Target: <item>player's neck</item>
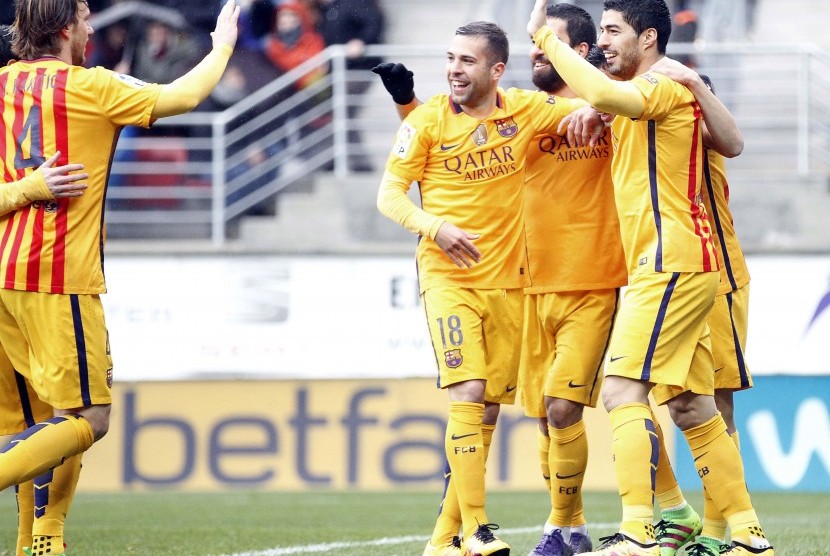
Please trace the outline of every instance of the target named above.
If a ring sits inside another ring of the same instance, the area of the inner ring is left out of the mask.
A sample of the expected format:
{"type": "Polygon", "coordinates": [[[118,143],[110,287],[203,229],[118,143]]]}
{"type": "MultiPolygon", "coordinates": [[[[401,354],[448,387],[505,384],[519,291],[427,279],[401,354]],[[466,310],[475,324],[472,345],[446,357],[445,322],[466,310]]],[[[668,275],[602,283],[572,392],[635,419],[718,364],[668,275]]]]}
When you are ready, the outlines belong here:
{"type": "Polygon", "coordinates": [[[577,96],[569,86],[565,85],[555,90],[550,93],[560,97],[569,98],[577,98],[577,96]]]}
{"type": "Polygon", "coordinates": [[[498,92],[494,89],[491,94],[489,94],[479,102],[475,104],[464,104],[460,105],[464,113],[473,118],[478,119],[484,119],[491,115],[495,111],[498,92]]]}

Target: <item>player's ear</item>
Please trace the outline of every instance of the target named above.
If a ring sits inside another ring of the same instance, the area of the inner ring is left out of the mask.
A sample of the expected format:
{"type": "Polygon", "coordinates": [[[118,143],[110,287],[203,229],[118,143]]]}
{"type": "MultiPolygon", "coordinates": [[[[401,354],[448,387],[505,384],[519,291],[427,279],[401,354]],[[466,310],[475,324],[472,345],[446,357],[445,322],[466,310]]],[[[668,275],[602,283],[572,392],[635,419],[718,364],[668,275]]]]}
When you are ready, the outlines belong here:
{"type": "Polygon", "coordinates": [[[645,48],[655,47],[657,42],[657,30],[654,28],[648,28],[641,33],[640,38],[642,43],[645,48]]]}
{"type": "Polygon", "coordinates": [[[491,67],[491,78],[496,80],[500,79],[503,75],[506,69],[506,65],[502,62],[498,62],[491,67]]]}

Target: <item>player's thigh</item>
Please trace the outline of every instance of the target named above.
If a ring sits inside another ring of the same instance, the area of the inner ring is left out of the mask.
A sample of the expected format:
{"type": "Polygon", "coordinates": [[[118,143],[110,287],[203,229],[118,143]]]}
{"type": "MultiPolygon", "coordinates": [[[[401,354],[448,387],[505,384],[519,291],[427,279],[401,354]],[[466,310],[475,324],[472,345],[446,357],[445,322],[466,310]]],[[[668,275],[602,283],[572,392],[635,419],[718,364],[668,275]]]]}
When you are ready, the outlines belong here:
{"type": "Polygon", "coordinates": [[[422,292],[422,303],[425,313],[431,341],[435,353],[439,374],[439,388],[445,388],[455,383],[478,379],[486,380],[486,367],[482,325],[484,308],[480,301],[472,290],[462,288],[434,287],[422,292]]]}
{"type": "Polygon", "coordinates": [[[752,387],[753,383],[751,373],[744,357],[748,325],[749,286],[748,284],[732,292],[717,296],[708,320],[710,331],[715,373],[715,389],[723,389],[740,390],[752,387]]]}
{"type": "Polygon", "coordinates": [[[29,369],[30,381],[40,398],[54,408],[69,409],[111,403],[112,363],[102,303],[98,295],[61,295],[3,290],[0,293],[7,301],[6,305],[17,323],[19,329],[29,346],[29,369]]]}
{"type": "Polygon", "coordinates": [[[485,393],[485,401],[503,404],[511,404],[515,402],[521,353],[523,325],[524,295],[521,289],[512,289],[508,290],[478,290],[485,307],[483,326],[483,332],[487,383],[485,393]]]}
{"type": "Polygon", "coordinates": [[[547,313],[556,317],[555,350],[552,365],[548,368],[544,391],[546,396],[570,400],[592,408],[596,406],[601,390],[603,361],[610,341],[611,332],[619,304],[619,289],[559,293],[544,301],[551,304],[545,308],[547,313]]]}
{"type": "Polygon", "coordinates": [[[682,387],[686,382],[695,357],[706,359],[706,353],[696,353],[702,349],[707,352],[711,364],[711,350],[708,346],[708,335],[702,340],[708,314],[712,307],[718,280],[717,272],[707,273],[648,273],[632,275],[616,320],[606,361],[606,374],[620,376],[648,382],[682,387]]]}
{"type": "Polygon", "coordinates": [[[53,416],[52,408],[40,400],[25,378],[20,373],[16,372],[5,352],[0,349],[0,435],[11,435],[19,433],[39,422],[49,419],[53,416]]]}
{"type": "Polygon", "coordinates": [[[524,306],[523,329],[521,345],[521,353],[518,382],[518,396],[527,416],[536,418],[545,417],[546,413],[544,401],[544,385],[548,369],[552,367],[554,354],[554,344],[553,331],[546,330],[542,317],[538,312],[538,308],[545,296],[554,295],[546,293],[524,295],[524,306]]]}

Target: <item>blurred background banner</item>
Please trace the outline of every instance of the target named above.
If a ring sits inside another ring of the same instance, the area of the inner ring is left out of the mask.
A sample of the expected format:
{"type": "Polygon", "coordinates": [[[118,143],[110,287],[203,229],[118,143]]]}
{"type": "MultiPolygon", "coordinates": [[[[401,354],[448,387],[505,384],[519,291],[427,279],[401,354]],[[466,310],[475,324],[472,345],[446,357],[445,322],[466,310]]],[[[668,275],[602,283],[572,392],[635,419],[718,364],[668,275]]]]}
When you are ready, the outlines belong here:
{"type": "MultiPolygon", "coordinates": [[[[419,301],[416,267],[412,259],[404,256],[348,257],[254,255],[190,256],[114,256],[107,259],[108,292],[105,303],[117,381],[238,378],[399,378],[435,376],[435,363],[419,301]]],[[[753,374],[830,375],[830,256],[753,256],[747,261],[752,278],[747,359],[753,374]]]]}

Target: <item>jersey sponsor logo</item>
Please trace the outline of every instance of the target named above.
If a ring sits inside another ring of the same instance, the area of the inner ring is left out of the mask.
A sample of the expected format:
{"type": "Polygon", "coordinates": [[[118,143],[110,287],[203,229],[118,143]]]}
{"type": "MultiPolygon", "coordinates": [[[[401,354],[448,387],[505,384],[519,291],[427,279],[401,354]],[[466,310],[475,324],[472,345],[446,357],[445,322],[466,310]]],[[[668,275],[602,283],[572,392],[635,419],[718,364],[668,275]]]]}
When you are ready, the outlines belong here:
{"type": "Polygon", "coordinates": [[[566,136],[552,135],[541,136],[538,142],[538,147],[540,151],[555,156],[557,161],[564,162],[583,160],[606,159],[610,158],[611,151],[608,139],[611,133],[606,130],[598,139],[595,147],[582,147],[572,146],[566,136]]]}
{"type": "Polygon", "coordinates": [[[516,171],[517,167],[512,147],[503,144],[501,147],[477,152],[470,152],[463,155],[451,157],[444,161],[444,169],[461,177],[466,181],[471,181],[489,179],[496,177],[508,175],[516,171]]]}
{"type": "Polygon", "coordinates": [[[450,368],[456,368],[460,366],[463,361],[463,357],[460,349],[453,349],[445,352],[444,356],[445,358],[445,364],[450,368]]]}
{"type": "Polygon", "coordinates": [[[116,73],[115,77],[126,84],[131,86],[135,88],[141,88],[146,87],[147,83],[141,80],[130,75],[116,73]]]}
{"type": "Polygon", "coordinates": [[[495,120],[495,124],[499,135],[506,138],[510,138],[516,135],[519,128],[512,116],[508,118],[495,120]]]}
{"type": "Polygon", "coordinates": [[[458,143],[449,145],[441,144],[439,148],[443,151],[445,151],[453,149],[460,145],[462,143],[458,143]]]}
{"type": "Polygon", "coordinates": [[[487,131],[486,124],[482,123],[474,130],[472,136],[474,143],[478,146],[482,146],[487,143],[488,137],[487,131]]]}
{"type": "Polygon", "coordinates": [[[549,94],[547,99],[546,102],[548,104],[553,105],[556,103],[556,99],[554,95],[553,94],[549,94]]]}
{"type": "Polygon", "coordinates": [[[401,159],[405,159],[416,134],[417,134],[417,130],[406,122],[403,122],[398,131],[396,142],[393,148],[393,153],[401,159]]]}

